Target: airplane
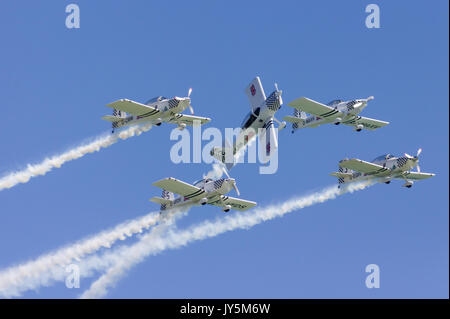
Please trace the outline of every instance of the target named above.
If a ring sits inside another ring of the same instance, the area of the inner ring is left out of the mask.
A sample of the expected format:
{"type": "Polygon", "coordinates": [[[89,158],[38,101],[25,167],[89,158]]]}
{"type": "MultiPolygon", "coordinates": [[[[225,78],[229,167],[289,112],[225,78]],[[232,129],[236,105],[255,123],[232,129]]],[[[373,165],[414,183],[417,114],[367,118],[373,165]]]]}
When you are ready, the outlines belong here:
{"type": "Polygon", "coordinates": [[[292,123],[292,134],[297,129],[307,127],[316,127],[323,124],[332,123],[336,125],[343,124],[353,126],[355,131],[360,131],[363,129],[374,130],[390,123],[383,121],[360,116],[358,115],[367,105],[369,101],[375,98],[371,96],[366,99],[357,99],[348,101],[334,100],[325,105],[305,97],[299,98],[287,104],[294,108],[294,116],[287,116],[282,119],[292,123]],[[308,117],[306,113],[310,114],[308,117]]]}
{"type": "Polygon", "coordinates": [[[415,180],[420,180],[429,178],[436,175],[432,173],[422,173],[418,164],[419,160],[418,158],[423,149],[418,149],[416,156],[412,156],[406,153],[400,157],[396,157],[390,154],[383,155],[376,158],[372,161],[368,162],[358,159],[344,159],[339,162],[339,171],[329,174],[338,178],[339,187],[341,184],[373,179],[377,182],[389,184],[394,179],[403,179],[405,183],[403,187],[411,188],[415,180]],[[417,167],[417,171],[412,171],[413,167],[417,167]]]}
{"type": "Polygon", "coordinates": [[[192,90],[190,88],[187,97],[179,97],[169,98],[161,96],[151,99],[144,104],[126,99],[121,99],[106,105],[107,106],[113,108],[113,115],[106,115],[101,118],[112,123],[112,134],[116,128],[147,122],[150,122],[155,125],[159,126],[164,122],[178,124],[178,129],[183,130],[188,125],[192,126],[196,120],[201,125],[210,122],[210,118],[181,114],[188,107],[193,115],[194,111],[190,103],[190,97],[192,90]]]}
{"type": "Polygon", "coordinates": [[[208,204],[221,207],[223,212],[227,212],[233,209],[243,211],[256,206],[256,202],[225,196],[233,187],[238,195],[241,196],[236,185],[236,181],[226,173],[228,178],[213,179],[209,178],[205,178],[198,181],[192,185],[171,177],[163,179],[152,184],[163,189],[161,197],[152,197],[150,201],[161,204],[160,211],[161,215],[165,211],[179,208],[188,205],[204,205],[208,204]],[[175,197],[174,193],[181,196],[175,197]]]}
{"type": "Polygon", "coordinates": [[[229,169],[233,167],[236,153],[248,144],[256,135],[258,129],[262,129],[261,136],[266,133],[266,156],[270,156],[272,151],[278,147],[278,143],[274,129],[274,121],[279,123],[278,130],[282,129],[286,126],[286,122],[281,122],[274,117],[275,113],[280,109],[283,102],[281,97],[282,91],[278,89],[278,86],[275,82],[275,90],[266,99],[266,96],[260,79],[257,75],[252,81],[245,90],[249,99],[251,111],[243,120],[240,131],[232,147],[229,143],[226,147],[214,147],[209,153],[224,164],[229,169]],[[272,139],[273,145],[270,144],[272,139]]]}

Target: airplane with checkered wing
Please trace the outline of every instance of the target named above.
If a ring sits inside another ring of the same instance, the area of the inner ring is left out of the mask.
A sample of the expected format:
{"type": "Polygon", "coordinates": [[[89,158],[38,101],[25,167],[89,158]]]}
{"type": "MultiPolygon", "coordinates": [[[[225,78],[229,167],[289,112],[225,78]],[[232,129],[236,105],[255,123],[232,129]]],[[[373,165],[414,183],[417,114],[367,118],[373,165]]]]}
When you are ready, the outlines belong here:
{"type": "Polygon", "coordinates": [[[424,173],[420,171],[419,160],[419,156],[423,149],[418,149],[416,156],[412,156],[406,153],[402,156],[398,157],[388,154],[380,156],[369,162],[358,159],[344,159],[339,162],[339,171],[329,174],[338,178],[339,187],[343,184],[348,183],[372,179],[377,182],[389,184],[394,179],[401,179],[406,182],[401,186],[409,188],[413,186],[414,181],[426,179],[436,175],[432,173],[424,173]],[[411,171],[415,166],[418,171],[411,171]]]}
{"type": "Polygon", "coordinates": [[[225,140],[227,145],[223,147],[214,147],[210,152],[211,155],[221,162],[225,164],[229,170],[234,166],[236,159],[236,154],[249,143],[258,135],[264,143],[266,159],[268,160],[273,153],[278,147],[278,140],[274,124],[275,121],[278,125],[278,131],[286,127],[286,122],[281,122],[275,118],[275,114],[281,107],[282,103],[282,91],[278,89],[278,86],[275,82],[275,90],[266,98],[264,90],[259,77],[255,77],[245,90],[250,102],[250,111],[243,121],[238,135],[232,145],[225,140]]]}
{"type": "Polygon", "coordinates": [[[166,211],[189,205],[205,205],[207,204],[221,207],[223,212],[227,212],[233,209],[243,211],[256,206],[256,202],[241,199],[228,196],[224,196],[233,188],[234,188],[239,197],[240,195],[235,179],[229,177],[228,173],[224,170],[227,175],[227,178],[214,179],[206,178],[200,180],[192,184],[187,183],[171,177],[163,179],[152,184],[163,189],[161,197],[154,197],[149,200],[161,205],[160,210],[161,214],[166,211]],[[180,196],[175,197],[175,193],[180,196]]]}
{"type": "Polygon", "coordinates": [[[101,118],[112,123],[112,134],[116,128],[149,122],[159,127],[164,122],[178,125],[178,129],[183,130],[187,125],[192,126],[197,123],[202,125],[211,121],[210,118],[181,114],[188,107],[193,115],[194,111],[190,103],[191,101],[190,97],[192,90],[190,88],[187,97],[177,97],[169,98],[161,96],[151,99],[144,104],[126,99],[121,99],[106,105],[113,108],[113,115],[106,115],[101,118]]]}
{"type": "Polygon", "coordinates": [[[299,98],[287,104],[294,108],[294,115],[284,117],[283,120],[292,123],[292,134],[297,129],[308,127],[316,127],[323,124],[332,123],[336,125],[343,124],[353,126],[355,131],[360,131],[363,129],[374,130],[390,123],[383,121],[360,116],[358,114],[369,104],[367,103],[375,97],[371,96],[366,99],[357,99],[349,101],[334,100],[326,104],[326,105],[304,97],[299,98]]]}

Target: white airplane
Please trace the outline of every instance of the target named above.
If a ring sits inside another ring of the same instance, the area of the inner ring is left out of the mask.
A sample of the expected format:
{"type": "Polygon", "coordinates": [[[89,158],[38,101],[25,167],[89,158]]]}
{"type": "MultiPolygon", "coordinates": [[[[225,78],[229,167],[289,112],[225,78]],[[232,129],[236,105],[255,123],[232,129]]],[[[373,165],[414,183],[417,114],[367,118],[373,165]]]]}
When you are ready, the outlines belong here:
{"type": "Polygon", "coordinates": [[[353,126],[355,131],[360,131],[363,129],[374,130],[390,123],[357,115],[366,107],[368,102],[375,98],[372,96],[366,99],[359,99],[348,101],[334,100],[325,105],[305,97],[299,98],[287,104],[294,108],[294,116],[287,116],[282,119],[292,123],[292,134],[297,129],[307,127],[316,127],[323,124],[332,123],[336,125],[343,124],[353,126]],[[306,113],[310,114],[308,117],[306,113]]]}
{"type": "Polygon", "coordinates": [[[205,178],[196,182],[192,185],[171,177],[156,182],[152,184],[163,189],[161,197],[152,197],[150,201],[161,204],[161,213],[166,210],[173,209],[188,205],[203,205],[207,204],[222,207],[222,211],[227,212],[231,209],[242,211],[249,209],[256,206],[256,202],[225,196],[233,187],[239,196],[240,194],[236,185],[236,181],[228,176],[228,178],[222,178],[214,180],[209,178],[205,178]],[[174,193],[182,195],[175,198],[174,193]]]}
{"type": "Polygon", "coordinates": [[[433,173],[422,173],[418,164],[419,160],[418,157],[423,150],[419,149],[415,157],[405,153],[403,157],[395,157],[389,154],[383,155],[376,158],[371,162],[367,162],[359,159],[344,159],[339,162],[339,172],[335,172],[329,175],[337,177],[339,184],[348,183],[365,180],[373,179],[378,182],[390,183],[392,179],[403,179],[405,182],[404,187],[411,188],[415,180],[420,180],[435,176],[433,173]],[[410,171],[415,167],[418,167],[416,172],[410,171]]]}
{"type": "Polygon", "coordinates": [[[180,97],[168,98],[161,96],[151,99],[144,104],[126,99],[122,99],[109,104],[106,106],[113,108],[113,115],[104,116],[101,118],[112,123],[112,133],[117,128],[146,122],[150,122],[155,125],[159,126],[164,122],[176,124],[180,130],[184,129],[187,125],[193,126],[194,121],[198,121],[202,125],[211,121],[210,118],[181,114],[188,107],[193,115],[194,111],[190,103],[190,95],[193,89],[189,89],[188,97],[180,97]],[[128,117],[127,113],[131,113],[128,117]]]}
{"type": "Polygon", "coordinates": [[[281,122],[274,117],[275,113],[280,109],[283,102],[281,97],[282,93],[275,82],[275,90],[266,99],[266,96],[259,77],[256,77],[245,90],[250,102],[251,110],[242,123],[240,132],[232,146],[228,144],[226,147],[214,147],[209,153],[223,163],[225,163],[229,170],[234,164],[235,156],[237,152],[248,144],[257,134],[259,129],[261,129],[261,136],[266,134],[266,156],[270,157],[272,151],[278,148],[278,142],[275,134],[274,121],[279,124],[278,130],[282,129],[286,126],[286,122],[281,122]],[[270,144],[273,140],[273,145],[270,144]]]}

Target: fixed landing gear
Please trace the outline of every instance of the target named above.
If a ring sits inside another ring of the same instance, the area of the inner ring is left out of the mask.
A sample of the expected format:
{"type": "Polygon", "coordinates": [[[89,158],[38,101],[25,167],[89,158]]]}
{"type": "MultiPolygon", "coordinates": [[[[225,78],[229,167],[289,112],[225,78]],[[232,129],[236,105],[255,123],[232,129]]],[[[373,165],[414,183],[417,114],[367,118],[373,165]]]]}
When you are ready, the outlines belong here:
{"type": "Polygon", "coordinates": [[[390,184],[392,182],[390,181],[386,181],[385,184],[390,184]]]}

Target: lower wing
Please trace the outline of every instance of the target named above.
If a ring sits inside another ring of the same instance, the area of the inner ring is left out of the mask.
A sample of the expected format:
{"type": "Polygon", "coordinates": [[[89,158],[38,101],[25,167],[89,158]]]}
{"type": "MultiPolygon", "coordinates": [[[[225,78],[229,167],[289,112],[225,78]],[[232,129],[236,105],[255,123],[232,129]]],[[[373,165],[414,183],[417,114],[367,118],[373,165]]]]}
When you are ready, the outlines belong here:
{"type": "Polygon", "coordinates": [[[407,172],[402,176],[405,178],[413,180],[420,180],[429,178],[435,176],[435,174],[431,173],[412,172],[407,172]]]}
{"type": "Polygon", "coordinates": [[[187,125],[192,126],[197,123],[201,125],[205,124],[211,121],[211,119],[210,118],[195,116],[183,114],[175,114],[175,115],[167,120],[168,123],[180,124],[183,123],[187,125]]]}
{"type": "Polygon", "coordinates": [[[343,124],[356,127],[358,125],[362,125],[364,129],[373,130],[384,126],[390,123],[389,122],[383,121],[382,121],[365,117],[358,116],[356,117],[342,122],[342,125],[343,124]]]}
{"type": "Polygon", "coordinates": [[[216,206],[223,207],[227,205],[228,205],[233,209],[241,211],[244,211],[249,209],[257,205],[257,203],[256,202],[244,200],[227,196],[221,195],[220,199],[207,203],[216,206]]]}

